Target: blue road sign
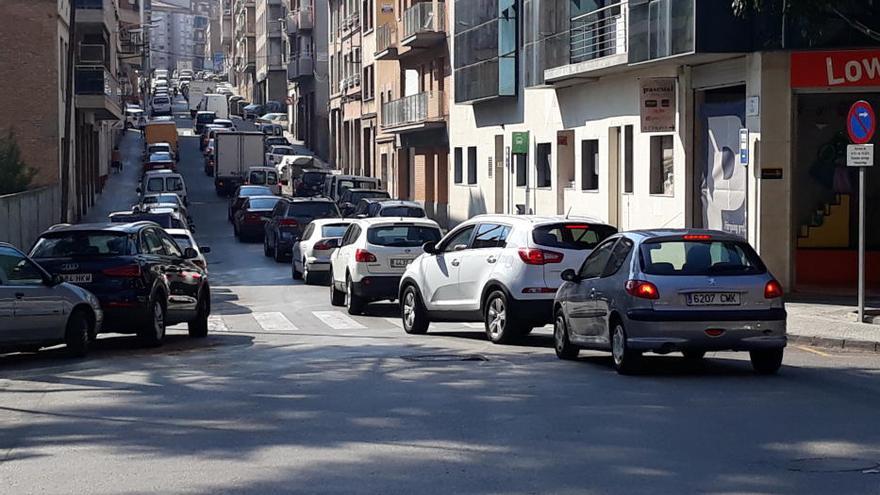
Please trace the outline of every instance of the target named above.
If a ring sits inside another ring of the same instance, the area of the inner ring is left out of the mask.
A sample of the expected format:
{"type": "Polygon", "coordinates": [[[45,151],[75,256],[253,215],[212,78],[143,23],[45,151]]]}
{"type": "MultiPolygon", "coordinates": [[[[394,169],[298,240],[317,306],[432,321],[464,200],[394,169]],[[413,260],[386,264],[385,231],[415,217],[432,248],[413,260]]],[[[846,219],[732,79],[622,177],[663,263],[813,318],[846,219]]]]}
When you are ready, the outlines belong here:
{"type": "Polygon", "coordinates": [[[847,120],[847,127],[850,138],[854,144],[865,144],[871,141],[876,130],[876,120],[874,111],[870,104],[865,101],[857,101],[851,108],[847,120]]]}

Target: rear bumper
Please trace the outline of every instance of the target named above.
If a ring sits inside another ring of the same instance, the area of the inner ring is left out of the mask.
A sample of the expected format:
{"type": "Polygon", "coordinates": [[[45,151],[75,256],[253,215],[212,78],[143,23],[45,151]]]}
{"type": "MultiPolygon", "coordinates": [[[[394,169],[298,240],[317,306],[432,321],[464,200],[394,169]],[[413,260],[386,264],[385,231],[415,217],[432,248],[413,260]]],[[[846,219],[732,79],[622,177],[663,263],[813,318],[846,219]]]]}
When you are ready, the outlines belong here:
{"type": "Polygon", "coordinates": [[[315,258],[307,258],[305,263],[309,271],[314,272],[329,272],[331,268],[330,260],[323,260],[315,258]]]}
{"type": "Polygon", "coordinates": [[[123,306],[122,303],[106,303],[102,301],[103,321],[99,332],[114,333],[133,334],[137,332],[138,328],[149,320],[148,310],[145,304],[138,302],[130,306],[123,306]]]}
{"type": "Polygon", "coordinates": [[[265,229],[263,224],[240,224],[238,228],[239,234],[240,236],[253,237],[258,237],[262,238],[265,233],[265,229]]]}
{"type": "Polygon", "coordinates": [[[398,295],[401,276],[368,276],[363,278],[358,282],[352,282],[352,290],[355,295],[364,299],[372,301],[397,299],[398,295]]]}
{"type": "MultiPolygon", "coordinates": [[[[626,331],[628,346],[639,351],[650,351],[662,353],[680,351],[745,351],[783,348],[787,345],[785,311],[780,309],[763,311],[735,311],[711,312],[702,319],[688,318],[682,315],[668,315],[664,312],[647,311],[647,313],[663,313],[652,317],[641,311],[630,311],[627,315],[626,331]],[[711,336],[706,332],[710,330],[722,332],[717,336],[711,336]],[[758,316],[764,319],[746,319],[745,316],[758,316]]],[[[694,314],[699,315],[707,312],[699,311],[694,314]]]]}
{"type": "Polygon", "coordinates": [[[554,300],[552,297],[548,299],[513,299],[509,305],[516,319],[525,322],[530,326],[536,327],[545,325],[553,322],[553,308],[554,300]]]}

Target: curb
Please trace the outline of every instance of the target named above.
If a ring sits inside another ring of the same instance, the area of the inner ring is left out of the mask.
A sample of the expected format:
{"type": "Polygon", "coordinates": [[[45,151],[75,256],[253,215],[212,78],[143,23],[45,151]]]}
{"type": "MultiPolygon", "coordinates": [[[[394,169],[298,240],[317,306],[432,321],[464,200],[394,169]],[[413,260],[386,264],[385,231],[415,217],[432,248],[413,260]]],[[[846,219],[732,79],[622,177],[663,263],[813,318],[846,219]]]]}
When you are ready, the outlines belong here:
{"type": "Polygon", "coordinates": [[[873,352],[880,353],[880,342],[820,337],[810,336],[794,335],[788,334],[788,342],[791,344],[806,345],[806,346],[845,350],[851,350],[865,352],[873,352]]]}

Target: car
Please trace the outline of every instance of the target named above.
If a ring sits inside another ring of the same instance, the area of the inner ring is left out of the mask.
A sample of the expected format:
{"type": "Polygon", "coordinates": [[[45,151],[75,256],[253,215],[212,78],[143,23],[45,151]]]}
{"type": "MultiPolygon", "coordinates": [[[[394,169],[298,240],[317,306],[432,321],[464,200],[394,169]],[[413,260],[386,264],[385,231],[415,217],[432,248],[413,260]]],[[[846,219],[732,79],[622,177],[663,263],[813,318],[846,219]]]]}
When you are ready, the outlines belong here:
{"type": "Polygon", "coordinates": [[[130,211],[111,212],[108,216],[108,220],[112,223],[130,223],[142,221],[147,221],[152,222],[164,228],[170,228],[194,230],[194,227],[189,223],[188,219],[173,207],[164,207],[162,204],[155,207],[149,207],[143,210],[138,209],[130,211]]]}
{"type": "Polygon", "coordinates": [[[429,219],[370,218],[354,220],[345,233],[338,248],[331,255],[331,278],[330,282],[331,304],[335,306],[346,306],[349,314],[361,314],[366,304],[376,301],[397,299],[399,295],[399,285],[407,266],[424,253],[423,246],[438,242],[443,237],[437,223],[429,219]]]}
{"type": "Polygon", "coordinates": [[[251,196],[246,198],[241,206],[234,215],[233,222],[234,234],[239,240],[243,242],[247,240],[261,240],[265,234],[265,225],[272,211],[281,198],[273,195],[266,195],[262,196],[251,196]]]}
{"type": "Polygon", "coordinates": [[[342,217],[336,204],[325,198],[283,198],[276,206],[265,226],[266,230],[264,238],[264,254],[268,257],[272,257],[279,262],[283,261],[291,255],[293,244],[300,240],[305,229],[312,221],[319,219],[338,219],[342,217]]]}
{"type": "Polygon", "coordinates": [[[145,155],[147,158],[156,153],[167,153],[175,159],[175,161],[179,161],[179,157],[176,154],[175,149],[170,143],[164,142],[155,142],[147,145],[145,155]]]}
{"type": "Polygon", "coordinates": [[[411,334],[425,333],[431,321],[483,322],[485,331],[491,342],[498,344],[515,342],[536,327],[552,323],[554,295],[562,283],[560,275],[565,269],[578,268],[597,245],[617,231],[614,227],[591,217],[518,215],[479,215],[460,224],[437,243],[424,246],[425,254],[407,268],[400,285],[400,300],[404,331],[411,334]]]}
{"type": "Polygon", "coordinates": [[[340,210],[345,217],[353,215],[357,205],[362,199],[375,198],[390,199],[390,195],[388,192],[376,189],[346,189],[342,194],[339,200],[339,204],[340,210]]]}
{"type": "Polygon", "coordinates": [[[284,157],[296,155],[294,148],[290,146],[277,145],[275,146],[271,146],[269,150],[266,154],[266,164],[273,167],[279,164],[284,157]]]}
{"type": "Polygon", "coordinates": [[[171,236],[153,222],[141,221],[135,223],[63,225],[52,227],[40,234],[29,255],[50,273],[90,291],[98,300],[104,314],[102,332],[123,333],[135,333],[146,345],[159,346],[165,341],[166,326],[187,322],[190,337],[207,337],[211,302],[208,273],[193,262],[198,254],[192,248],[181,250],[171,236]]]}
{"type": "Polygon", "coordinates": [[[211,248],[207,246],[199,246],[192,234],[192,232],[186,229],[164,229],[175,241],[180,249],[184,251],[188,248],[194,249],[197,256],[191,260],[192,262],[207,272],[208,268],[207,260],[204,255],[211,253],[211,248]]]}
{"type": "Polygon", "coordinates": [[[556,295],[554,306],[554,339],[557,356],[563,359],[575,359],[581,348],[611,351],[615,370],[624,374],[637,370],[642,353],[653,352],[664,354],[681,351],[687,359],[702,359],[707,351],[748,351],[755,371],[762,374],[776,373],[781,366],[786,343],[786,314],[782,287],[752,247],[741,237],[718,231],[683,229],[664,229],[626,232],[608,238],[598,246],[579,268],[564,270],[562,277],[565,281],[556,295]]]}
{"type": "Polygon", "coordinates": [[[189,217],[187,207],[183,203],[182,199],[176,193],[161,193],[157,194],[147,194],[142,197],[139,204],[135,206],[141,211],[146,211],[146,209],[160,207],[171,208],[179,212],[183,217],[187,218],[189,217]]]}
{"type": "Polygon", "coordinates": [[[103,312],[97,298],[87,290],[64,281],[59,277],[51,275],[36,262],[10,244],[0,242],[0,329],[0,352],[33,351],[63,343],[71,356],[80,357],[87,355],[91,343],[102,328],[103,312]]]}
{"type": "Polygon", "coordinates": [[[211,123],[214,125],[220,126],[231,131],[236,131],[237,129],[235,125],[232,120],[227,119],[223,119],[217,118],[211,123]]]}
{"type": "Polygon", "coordinates": [[[151,109],[153,115],[172,115],[172,104],[171,99],[166,93],[164,94],[154,95],[151,102],[151,109]]]}
{"type": "Polygon", "coordinates": [[[265,148],[265,152],[268,153],[271,149],[272,146],[292,146],[290,142],[286,137],[280,136],[270,136],[265,138],[264,142],[265,148]]]}
{"type": "Polygon", "coordinates": [[[321,196],[326,177],[332,173],[328,170],[311,169],[309,170],[304,170],[301,176],[294,183],[294,194],[298,197],[304,197],[321,196]]]}
{"type": "Polygon", "coordinates": [[[171,153],[163,152],[157,152],[149,155],[142,168],[143,172],[159,170],[170,170],[175,171],[177,166],[175,161],[171,153]]]}
{"type": "Polygon", "coordinates": [[[254,196],[268,196],[272,195],[272,190],[266,186],[244,185],[237,188],[229,201],[228,212],[228,221],[232,222],[236,212],[244,203],[247,197],[254,196]]]}
{"type": "Polygon", "coordinates": [[[246,120],[254,120],[263,113],[263,105],[257,104],[250,104],[243,107],[242,111],[243,113],[242,117],[246,120]]]}
{"type": "Polygon", "coordinates": [[[149,194],[172,193],[177,194],[181,199],[184,205],[188,206],[188,198],[186,185],[182,175],[167,169],[163,170],[153,171],[146,172],[143,176],[141,184],[137,187],[136,192],[142,197],[149,194]]]}
{"type": "Polygon", "coordinates": [[[288,113],[267,113],[255,119],[255,124],[259,125],[266,124],[279,124],[286,127],[288,124],[288,113]]]}
{"type": "Polygon", "coordinates": [[[142,123],[145,122],[144,111],[138,107],[127,107],[125,111],[125,124],[124,124],[127,129],[139,129],[142,127],[142,123]]]}
{"type": "Polygon", "coordinates": [[[266,123],[258,126],[258,129],[264,134],[268,136],[279,136],[283,135],[285,127],[281,125],[274,123],[266,123]]]}
{"type": "Polygon", "coordinates": [[[280,194],[279,174],[276,168],[256,166],[254,167],[249,167],[247,171],[245,183],[249,185],[267,186],[272,192],[271,194],[277,195],[280,194]]]}
{"type": "Polygon", "coordinates": [[[292,277],[295,281],[302,279],[307,285],[314,283],[317,275],[327,274],[330,269],[330,254],[339,246],[339,242],[352,221],[333,219],[319,219],[311,222],[305,229],[300,240],[293,244],[291,261],[292,277]]]}
{"type": "Polygon", "coordinates": [[[216,118],[216,113],[212,111],[197,111],[195,117],[193,121],[193,126],[195,134],[201,134],[203,129],[205,125],[213,123],[216,118]]]}
{"type": "Polygon", "coordinates": [[[332,199],[338,201],[346,189],[380,189],[380,179],[362,176],[334,174],[327,174],[325,178],[323,193],[324,196],[332,199]]]}
{"type": "Polygon", "coordinates": [[[423,218],[427,217],[426,213],[423,206],[417,202],[390,199],[374,198],[366,198],[360,200],[353,214],[356,217],[396,217],[423,218]]]}
{"type": "Polygon", "coordinates": [[[208,142],[212,137],[216,137],[216,132],[228,132],[228,129],[219,125],[209,124],[203,126],[200,134],[199,135],[200,150],[204,153],[204,150],[207,146],[208,142]]]}

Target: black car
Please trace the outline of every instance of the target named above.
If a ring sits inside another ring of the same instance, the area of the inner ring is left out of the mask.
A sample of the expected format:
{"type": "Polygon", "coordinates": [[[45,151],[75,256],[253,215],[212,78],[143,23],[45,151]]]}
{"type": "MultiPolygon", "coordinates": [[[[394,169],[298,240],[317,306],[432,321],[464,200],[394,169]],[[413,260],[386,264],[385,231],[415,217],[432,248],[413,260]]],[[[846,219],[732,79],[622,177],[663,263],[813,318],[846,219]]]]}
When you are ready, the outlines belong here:
{"type": "Polygon", "coordinates": [[[325,178],[330,172],[326,170],[304,170],[301,176],[296,180],[294,188],[294,195],[300,197],[322,196],[325,178]]]}
{"type": "Polygon", "coordinates": [[[158,346],[164,342],[166,326],[188,322],[189,336],[194,337],[207,337],[210,308],[210,293],[207,272],[192,262],[199,255],[191,248],[181,250],[172,237],[154,222],[137,222],[125,224],[91,224],[54,226],[41,235],[29,255],[50,273],[89,291],[97,297],[104,313],[103,332],[136,334],[148,345],[158,346]]]}
{"type": "Polygon", "coordinates": [[[263,186],[244,185],[238,187],[235,191],[230,200],[228,210],[228,221],[233,222],[236,211],[241,208],[247,198],[253,196],[270,196],[274,194],[269,187],[263,186]]]}
{"type": "Polygon", "coordinates": [[[342,214],[347,217],[354,214],[357,204],[363,199],[377,198],[390,199],[390,194],[385,191],[374,189],[346,189],[342,194],[339,201],[339,207],[342,214]]]}
{"type": "Polygon", "coordinates": [[[268,220],[269,216],[281,198],[277,196],[252,196],[246,198],[241,206],[234,215],[233,222],[235,236],[241,241],[245,241],[251,239],[262,239],[264,235],[264,225],[268,220]]]}
{"type": "Polygon", "coordinates": [[[265,225],[264,248],[264,254],[268,257],[273,257],[276,261],[281,262],[288,258],[292,251],[293,244],[300,239],[305,228],[315,219],[330,218],[342,218],[336,204],[327,198],[282,198],[275,207],[268,221],[265,225]]]}
{"type": "Polygon", "coordinates": [[[195,116],[194,121],[194,130],[196,134],[201,134],[203,129],[205,125],[211,124],[216,118],[216,113],[211,111],[198,111],[195,116]]]}

